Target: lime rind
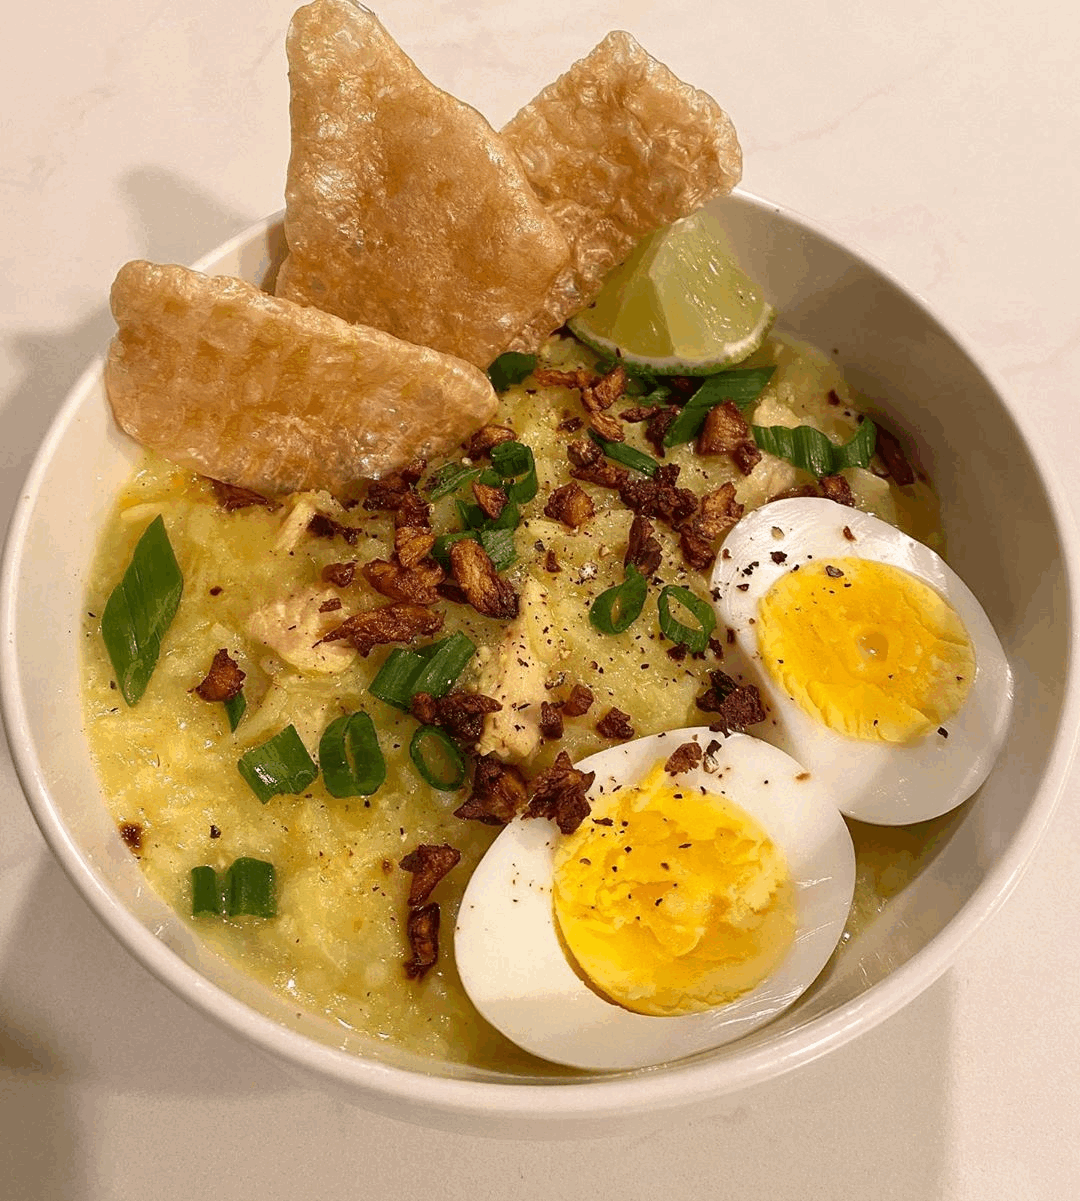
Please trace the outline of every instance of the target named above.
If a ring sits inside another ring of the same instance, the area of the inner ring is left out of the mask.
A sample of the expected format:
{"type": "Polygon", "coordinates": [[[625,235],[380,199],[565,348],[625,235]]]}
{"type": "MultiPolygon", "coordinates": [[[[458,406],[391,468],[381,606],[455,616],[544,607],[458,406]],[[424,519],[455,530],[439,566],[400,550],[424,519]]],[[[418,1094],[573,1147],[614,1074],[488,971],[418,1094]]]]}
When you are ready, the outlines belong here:
{"type": "Polygon", "coordinates": [[[570,329],[582,341],[604,356],[617,357],[630,368],[657,374],[705,375],[714,373],[744,361],[762,345],[777,314],[760,289],[740,268],[729,252],[723,227],[711,214],[700,211],[643,239],[628,258],[610,273],[594,303],[568,321],[570,329]]]}

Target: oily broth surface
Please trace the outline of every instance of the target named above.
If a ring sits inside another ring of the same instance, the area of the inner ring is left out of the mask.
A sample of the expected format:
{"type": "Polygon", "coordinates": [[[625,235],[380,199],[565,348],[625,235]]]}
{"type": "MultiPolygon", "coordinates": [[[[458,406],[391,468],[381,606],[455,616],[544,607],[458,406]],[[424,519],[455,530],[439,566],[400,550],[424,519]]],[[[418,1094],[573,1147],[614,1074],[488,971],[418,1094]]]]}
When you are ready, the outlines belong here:
{"type": "MultiPolygon", "coordinates": [[[[279,914],[275,920],[198,918],[194,923],[210,942],[297,1004],[422,1054],[505,1070],[553,1070],[521,1052],[479,1018],[463,993],[453,961],[453,925],[467,878],[498,831],[451,815],[465,794],[442,794],[423,784],[407,756],[416,722],[366,693],[390,648],[378,647],[338,675],[301,675],[245,632],[249,615],[264,604],[315,584],[327,563],[388,557],[393,535],[390,515],[353,509],[346,520],[363,531],[356,546],[306,535],[288,552],[273,549],[292,502],[274,514],[256,507],[224,513],[206,482],[148,455],[118,498],[94,559],[85,620],[84,709],[89,743],[114,820],[142,825],[141,865],[154,889],[183,916],[190,912],[189,871],[203,862],[222,870],[241,854],[269,859],[278,870],[279,914]],[[134,709],[121,700],[100,635],[100,613],[144,528],[160,512],[184,576],[184,595],[147,692],[134,709]],[[235,768],[239,756],[292,722],[312,754],[331,719],[363,707],[376,723],[388,770],[386,782],[372,798],[334,799],[317,780],[305,794],[259,803],[235,768]],[[420,842],[452,844],[463,858],[432,894],[442,908],[441,960],[420,983],[404,978],[406,899],[410,877],[396,864],[420,842]],[[192,692],[219,647],[228,647],[246,673],[247,714],[231,734],[222,705],[205,703],[192,692]]],[[[547,591],[550,618],[541,655],[556,699],[573,683],[586,683],[596,698],[586,717],[566,720],[563,740],[543,746],[527,770],[543,768],[563,749],[575,760],[611,744],[596,733],[595,723],[612,705],[628,713],[638,737],[700,722],[694,699],[704,690],[711,661],[670,660],[656,621],[655,587],[639,620],[623,635],[602,638],[588,625],[588,607],[599,593],[619,581],[631,515],[610,491],[585,484],[598,512],[577,534],[542,515],[547,493],[570,480],[561,420],[583,414],[576,392],[526,381],[505,396],[495,420],[511,425],[536,456],[540,490],[515,534],[519,561],[508,572],[519,586],[530,573],[547,591]],[[554,575],[542,570],[546,550],[553,549],[563,570],[554,575]]],[[[751,417],[756,424],[810,424],[846,440],[858,425],[854,398],[827,357],[787,337],[773,336],[748,364],[775,363],[777,370],[751,417]]],[[[852,825],[859,869],[846,942],[916,874],[956,819],[955,813],[913,829],[852,825]]],[[[682,466],[679,484],[702,494],[731,478],[747,510],[810,477],[769,455],[748,478],[725,457],[701,459],[682,446],[667,455],[682,466]]],[[[864,470],[845,471],[859,506],[940,547],[936,499],[923,482],[902,490],[864,470]]],[[[446,621],[438,637],[463,629],[479,650],[458,684],[474,688],[506,628],[466,607],[440,602],[446,621]]],[[[675,537],[657,522],[664,558],[659,576],[707,595],[707,576],[683,568],[675,537]]],[[[544,355],[551,366],[590,364],[590,355],[571,339],[554,339],[544,355]]],[[[353,585],[341,591],[341,617],[383,601],[357,574],[353,585]]],[[[436,531],[458,528],[451,497],[432,507],[436,531]]],[[[652,454],[641,425],[627,425],[627,442],[652,454]]]]}

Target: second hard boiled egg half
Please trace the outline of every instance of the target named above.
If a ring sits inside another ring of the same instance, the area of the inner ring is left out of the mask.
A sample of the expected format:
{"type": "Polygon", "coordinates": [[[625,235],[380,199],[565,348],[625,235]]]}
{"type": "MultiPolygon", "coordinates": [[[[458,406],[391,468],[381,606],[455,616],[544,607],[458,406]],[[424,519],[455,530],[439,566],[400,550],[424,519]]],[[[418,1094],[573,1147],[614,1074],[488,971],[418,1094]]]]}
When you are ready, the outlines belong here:
{"type": "Polygon", "coordinates": [[[845,815],[876,824],[907,824],[942,815],[970,796],[983,782],[1004,741],[1011,713],[1013,688],[1011,672],[1000,643],[976,597],[935,552],[877,518],[823,498],[793,498],[766,505],[741,520],[727,536],[713,572],[712,592],[719,619],[735,638],[731,666],[760,688],[768,716],[753,732],[789,753],[814,775],[845,815]]]}
{"type": "Polygon", "coordinates": [[[789,755],[746,735],[722,736],[702,727],[667,732],[606,749],[576,765],[596,775],[588,794],[593,810],[576,833],[564,837],[545,819],[516,819],[503,831],[474,872],[461,904],[455,936],[456,961],[465,988],[481,1015],[518,1045],[543,1058],[579,1068],[614,1070],[656,1065],[722,1045],[769,1021],[795,1001],[822,971],[845,928],[854,886],[854,852],[846,825],[823,791],[789,755]],[[663,769],[672,752],[690,742],[700,749],[699,765],[671,774],[663,769]]]}

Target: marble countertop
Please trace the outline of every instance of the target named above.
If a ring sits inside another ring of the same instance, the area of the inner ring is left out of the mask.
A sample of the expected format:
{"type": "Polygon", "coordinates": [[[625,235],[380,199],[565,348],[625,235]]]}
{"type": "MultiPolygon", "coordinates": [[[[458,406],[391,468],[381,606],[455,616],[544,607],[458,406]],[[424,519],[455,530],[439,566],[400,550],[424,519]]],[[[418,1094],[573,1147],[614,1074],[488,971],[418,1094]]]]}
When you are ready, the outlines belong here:
{"type": "MultiPolygon", "coordinates": [[[[970,941],[945,977],[894,1018],[819,1062],[734,1098],[720,1116],[687,1116],[657,1134],[551,1146],[431,1133],[360,1112],[305,1087],[174,998],[112,941],[60,873],[27,812],[5,746],[0,770],[0,1196],[73,1200],[223,1196],[350,1198],[731,1198],[983,1201],[1073,1196],[1080,1188],[1080,813],[1075,770],[1044,842],[1010,900],[970,941]]],[[[1076,504],[1080,425],[1073,416],[1080,359],[1077,87],[1080,11],[1066,3],[953,0],[816,4],[550,0],[538,9],[497,0],[385,0],[381,19],[435,82],[479,106],[496,126],[611,28],[626,28],[684,78],[713,93],[734,118],[745,153],[744,187],[794,208],[869,252],[962,329],[1028,415],[1076,504]]],[[[0,349],[0,520],[5,525],[31,457],[64,393],[111,334],[106,291],[119,264],[132,257],[187,262],[281,204],[289,132],[283,41],[290,1],[124,0],[94,6],[59,0],[9,13],[0,69],[3,327],[0,349]]]]}

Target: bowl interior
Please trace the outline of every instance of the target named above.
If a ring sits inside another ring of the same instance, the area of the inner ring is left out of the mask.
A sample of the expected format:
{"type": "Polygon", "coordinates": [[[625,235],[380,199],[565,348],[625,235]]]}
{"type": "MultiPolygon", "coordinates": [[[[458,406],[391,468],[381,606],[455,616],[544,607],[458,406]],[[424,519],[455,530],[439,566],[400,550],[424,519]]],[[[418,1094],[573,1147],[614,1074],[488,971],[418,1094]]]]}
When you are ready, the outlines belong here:
{"type": "MultiPolygon", "coordinates": [[[[962,909],[989,910],[1017,870],[1020,831],[1048,815],[1053,798],[1042,788],[1071,686],[1068,664],[1072,621],[1061,531],[1038,467],[1001,397],[965,351],[924,307],[881,272],[797,218],[750,196],[737,194],[716,204],[743,265],[780,307],[782,325],[831,353],[858,389],[873,398],[872,410],[914,439],[923,464],[939,490],[951,564],[981,599],[1015,671],[1016,701],[1012,728],[999,763],[936,857],[793,1010],[750,1037],[682,1067],[629,1079],[645,1102],[658,1078],[682,1072],[712,1093],[727,1092],[811,1056],[827,1020],[846,1037],[873,1019],[859,1002],[869,990],[895,990],[875,1015],[889,1013],[942,970],[959,942],[955,919],[962,909]],[[917,956],[934,960],[918,977],[897,971],[917,956]]],[[[422,1061],[356,1034],[342,1055],[341,1028],[295,1010],[206,949],[144,885],[139,867],[118,839],[100,796],[80,722],[79,627],[89,560],[108,507],[139,454],[108,419],[99,363],[92,365],[57,417],[24,490],[8,541],[3,599],[5,717],[16,763],[39,822],[59,859],[100,916],[147,966],[195,1004],[297,1063],[368,1092],[367,1102],[413,1118],[421,1091],[392,1069],[419,1069],[426,1077],[490,1083],[500,1078],[465,1067],[422,1061]]],[[[202,268],[264,282],[276,267],[283,245],[279,222],[271,219],[204,259],[202,268]]],[[[429,1090],[426,1101],[448,1108],[469,1103],[462,1093],[435,1100],[429,1090]]]]}

